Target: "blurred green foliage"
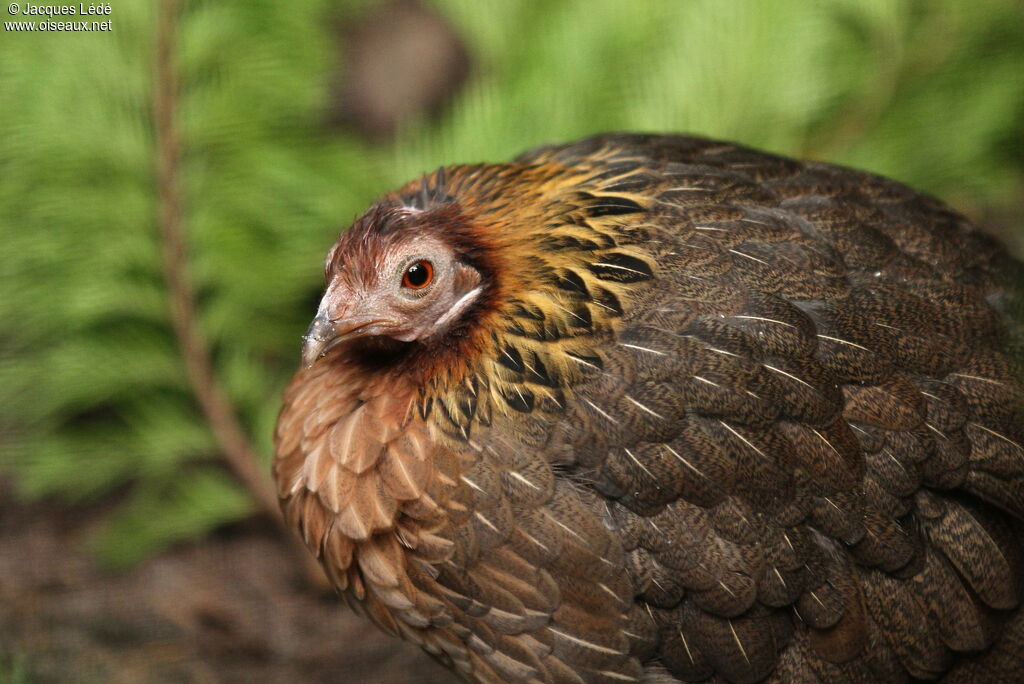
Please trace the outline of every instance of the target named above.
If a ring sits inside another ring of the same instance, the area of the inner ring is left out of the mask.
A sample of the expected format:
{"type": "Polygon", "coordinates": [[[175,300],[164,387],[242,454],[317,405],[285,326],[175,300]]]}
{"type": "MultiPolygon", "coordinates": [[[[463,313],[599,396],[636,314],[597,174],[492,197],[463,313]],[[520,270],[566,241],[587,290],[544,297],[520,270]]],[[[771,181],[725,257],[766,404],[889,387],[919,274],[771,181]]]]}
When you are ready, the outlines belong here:
{"type": "MultiPolygon", "coordinates": [[[[300,337],[316,305],[323,254],[343,228],[379,193],[445,163],[503,160],[533,145],[613,129],[692,132],[868,168],[938,194],[969,213],[1018,206],[1024,183],[1024,10],[1018,0],[698,0],[678,1],[556,0],[541,2],[438,0],[430,3],[456,27],[473,54],[472,79],[438,119],[406,121],[392,143],[375,145],[325,125],[329,78],[336,68],[337,23],[372,8],[373,2],[211,0],[185,3],[176,58],[182,81],[179,105],[190,273],[198,296],[200,325],[212,347],[216,370],[251,437],[268,463],[280,391],[297,364],[300,337]]],[[[248,495],[226,470],[189,387],[171,328],[158,244],[151,103],[155,20],[152,2],[112,2],[112,33],[5,33],[0,41],[0,405],[0,447],[22,495],[76,503],[107,496],[116,504],[94,540],[104,559],[126,565],[167,545],[253,513],[248,495]]]]}
{"type": "Polygon", "coordinates": [[[9,658],[0,657],[0,684],[27,684],[31,681],[29,673],[29,668],[27,658],[19,654],[9,658]]]}
{"type": "Polygon", "coordinates": [[[0,658],[0,684],[27,684],[31,681],[28,672],[28,666],[25,658],[16,657],[9,661],[0,658]]]}

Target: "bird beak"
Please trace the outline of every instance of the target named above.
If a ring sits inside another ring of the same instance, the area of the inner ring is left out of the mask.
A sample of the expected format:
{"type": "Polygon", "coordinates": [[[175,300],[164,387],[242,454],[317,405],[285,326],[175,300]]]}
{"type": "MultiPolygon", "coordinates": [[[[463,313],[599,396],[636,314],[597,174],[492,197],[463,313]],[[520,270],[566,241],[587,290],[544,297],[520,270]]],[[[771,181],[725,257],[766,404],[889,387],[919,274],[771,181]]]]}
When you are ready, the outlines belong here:
{"type": "Polygon", "coordinates": [[[361,319],[333,320],[326,311],[320,311],[313,320],[303,338],[302,359],[303,367],[307,369],[311,367],[334,347],[343,341],[364,335],[368,327],[381,321],[375,318],[361,319]]]}
{"type": "Polygon", "coordinates": [[[302,350],[302,363],[304,368],[308,369],[321,357],[326,354],[329,348],[339,341],[339,337],[336,333],[336,325],[325,312],[319,312],[312,322],[303,338],[304,342],[302,350]]]}

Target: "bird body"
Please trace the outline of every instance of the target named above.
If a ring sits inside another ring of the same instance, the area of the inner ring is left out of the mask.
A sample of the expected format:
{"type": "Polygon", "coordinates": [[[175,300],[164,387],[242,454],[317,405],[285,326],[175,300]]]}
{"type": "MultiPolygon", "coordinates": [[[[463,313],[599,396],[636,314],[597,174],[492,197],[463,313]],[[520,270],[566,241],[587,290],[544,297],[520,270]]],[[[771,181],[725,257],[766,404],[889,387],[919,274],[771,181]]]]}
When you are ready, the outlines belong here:
{"type": "Polygon", "coordinates": [[[415,642],[469,680],[485,682],[856,682],[921,680],[1018,681],[1024,676],[1021,543],[1024,512],[1024,391],[1017,364],[1019,265],[961,215],[887,178],[825,164],[803,163],[715,141],[675,136],[614,134],[532,151],[507,164],[447,167],[382,199],[344,233],[327,257],[325,295],[304,347],[305,363],[287,389],[276,433],[275,473],[284,512],[346,599],[393,635],[415,642]]]}

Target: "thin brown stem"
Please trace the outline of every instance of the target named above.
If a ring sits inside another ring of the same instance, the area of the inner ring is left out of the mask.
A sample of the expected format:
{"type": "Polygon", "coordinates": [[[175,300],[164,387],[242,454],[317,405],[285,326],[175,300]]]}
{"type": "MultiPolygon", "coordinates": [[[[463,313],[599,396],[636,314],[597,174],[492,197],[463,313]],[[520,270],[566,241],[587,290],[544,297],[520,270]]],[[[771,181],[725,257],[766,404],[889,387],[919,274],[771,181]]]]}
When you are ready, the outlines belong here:
{"type": "Polygon", "coordinates": [[[153,109],[155,130],[158,219],[164,270],[170,301],[171,322],[192,391],[210,427],[220,451],[230,468],[255,499],[259,507],[275,521],[299,552],[311,581],[319,587],[325,586],[324,575],[305,548],[286,525],[281,515],[276,493],[268,477],[260,470],[255,452],[214,372],[209,348],[197,323],[194,295],[189,278],[183,221],[183,205],[180,178],[181,145],[176,125],[178,77],[175,66],[174,51],[179,10],[179,0],[162,0],[157,7],[156,42],[153,109]]]}

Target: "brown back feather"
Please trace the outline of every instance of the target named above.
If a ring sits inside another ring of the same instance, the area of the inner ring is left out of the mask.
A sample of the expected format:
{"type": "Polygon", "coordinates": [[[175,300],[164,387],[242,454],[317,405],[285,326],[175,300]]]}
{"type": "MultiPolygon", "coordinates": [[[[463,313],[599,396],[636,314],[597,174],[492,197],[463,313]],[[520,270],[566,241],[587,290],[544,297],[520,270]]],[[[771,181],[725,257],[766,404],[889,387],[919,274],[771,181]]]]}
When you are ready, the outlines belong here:
{"type": "Polygon", "coordinates": [[[415,641],[477,681],[599,682],[655,681],[891,681],[961,675],[980,681],[1022,671],[1020,643],[1020,521],[1024,516],[1024,389],[1010,349],[1014,326],[1008,314],[1020,294],[1008,275],[1018,266],[960,216],[940,203],[883,178],[823,164],[805,164],[714,141],[680,137],[613,135],[530,152],[511,165],[456,167],[399,191],[392,200],[414,202],[423,183],[466,218],[454,239],[491,256],[484,269],[501,282],[486,312],[466,321],[477,343],[453,365],[436,357],[420,377],[403,384],[385,371],[375,378],[335,355],[295,378],[279,423],[276,471],[285,510],[336,580],[385,629],[415,641]]]}

